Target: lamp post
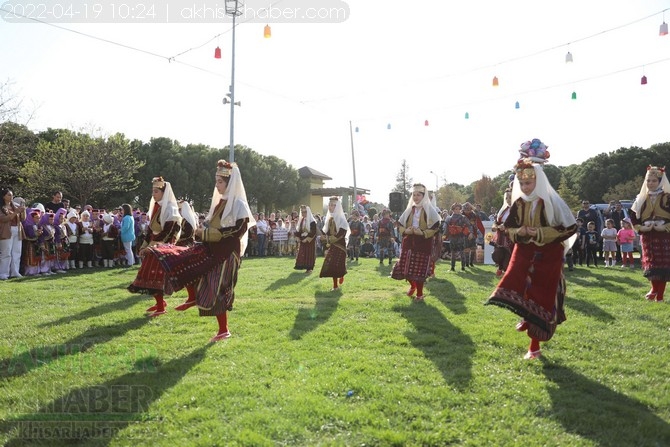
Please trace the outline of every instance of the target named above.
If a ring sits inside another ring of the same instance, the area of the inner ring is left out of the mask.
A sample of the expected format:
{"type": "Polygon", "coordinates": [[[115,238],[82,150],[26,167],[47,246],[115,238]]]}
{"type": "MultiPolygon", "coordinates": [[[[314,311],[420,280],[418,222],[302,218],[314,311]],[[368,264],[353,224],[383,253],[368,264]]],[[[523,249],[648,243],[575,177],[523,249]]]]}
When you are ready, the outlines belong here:
{"type": "Polygon", "coordinates": [[[436,195],[439,188],[438,180],[438,176],[435,172],[431,170],[430,173],[434,175],[435,176],[436,186],[435,193],[436,195]]]}
{"type": "Polygon", "coordinates": [[[235,105],[241,105],[240,102],[235,103],[235,50],[236,20],[237,16],[241,15],[240,7],[242,6],[240,0],[225,0],[225,13],[232,16],[232,40],[231,63],[231,83],[229,87],[228,99],[224,98],[223,103],[225,104],[230,103],[230,134],[229,161],[234,163],[234,109],[235,105]]]}
{"type": "Polygon", "coordinates": [[[352,158],[353,178],[353,182],[354,186],[353,191],[353,198],[352,202],[357,210],[358,208],[356,201],[357,199],[357,194],[356,171],[355,166],[354,147],[354,143],[352,126],[352,122],[349,120],[350,130],[350,134],[351,148],[352,158]]]}

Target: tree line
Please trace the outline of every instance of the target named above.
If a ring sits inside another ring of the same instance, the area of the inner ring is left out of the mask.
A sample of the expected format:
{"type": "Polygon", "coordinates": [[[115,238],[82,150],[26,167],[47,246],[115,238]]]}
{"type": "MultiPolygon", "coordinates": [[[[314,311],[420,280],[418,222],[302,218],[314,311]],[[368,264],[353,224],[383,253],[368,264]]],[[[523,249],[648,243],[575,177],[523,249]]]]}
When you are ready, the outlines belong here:
{"type": "MultiPolygon", "coordinates": [[[[96,207],[109,209],[124,203],[144,207],[149,203],[151,196],[150,184],[153,177],[161,175],[170,182],[178,198],[189,200],[197,211],[207,211],[214,186],[214,169],[217,160],[229,158],[229,149],[219,149],[200,144],[181,145],[178,141],[163,137],[153,138],[148,142],[127,139],[121,132],[106,137],[93,136],[89,133],[64,129],[50,129],[36,134],[23,125],[6,120],[0,126],[0,184],[10,186],[30,203],[50,201],[54,191],[62,191],[72,204],[91,204],[96,207]]],[[[309,180],[300,178],[298,171],[284,161],[274,156],[265,156],[241,145],[235,145],[235,159],[244,178],[255,179],[245,185],[249,204],[260,211],[291,209],[309,192],[309,180]]]]}
{"type": "MultiPolygon", "coordinates": [[[[670,160],[670,142],[654,144],[646,149],[634,146],[596,155],[579,164],[574,164],[562,167],[549,164],[545,166],[545,172],[552,186],[575,212],[580,208],[581,201],[585,199],[593,203],[607,203],[612,200],[633,200],[639,193],[648,165],[665,166],[670,160]]],[[[480,179],[468,185],[460,185],[456,183],[447,183],[447,179],[442,179],[443,183],[437,192],[437,206],[442,209],[449,209],[452,203],[472,202],[482,204],[482,209],[487,213],[492,208],[499,209],[502,204],[504,191],[509,182],[509,177],[513,172],[511,168],[493,178],[485,175],[480,179]]],[[[397,174],[394,192],[401,192],[406,199],[410,196],[412,181],[406,160],[402,160],[401,167],[397,174]]]]}

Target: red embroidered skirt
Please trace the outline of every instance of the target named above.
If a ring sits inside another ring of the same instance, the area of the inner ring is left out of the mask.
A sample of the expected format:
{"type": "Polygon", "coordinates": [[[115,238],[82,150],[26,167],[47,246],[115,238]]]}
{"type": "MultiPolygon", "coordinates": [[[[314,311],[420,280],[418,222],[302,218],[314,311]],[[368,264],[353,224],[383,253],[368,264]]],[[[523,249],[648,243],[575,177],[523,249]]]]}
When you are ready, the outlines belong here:
{"type": "Polygon", "coordinates": [[[426,239],[422,236],[414,235],[404,235],[402,242],[402,246],[400,258],[393,268],[391,276],[394,279],[401,280],[403,279],[423,282],[431,273],[431,260],[433,245],[433,238],[426,239]]]}
{"type": "Polygon", "coordinates": [[[562,275],[563,267],[563,244],[555,243],[542,246],[537,246],[533,244],[515,244],[508,268],[497,287],[486,303],[506,308],[525,319],[529,323],[528,335],[541,341],[549,340],[553,335],[557,325],[566,320],[563,305],[565,293],[565,282],[562,275]]]}
{"type": "Polygon", "coordinates": [[[300,242],[298,248],[294,269],[299,270],[311,270],[314,268],[316,255],[316,239],[312,239],[312,242],[300,242]]]}
{"type": "Polygon", "coordinates": [[[670,281],[670,233],[653,231],[641,234],[640,238],[642,250],[642,266],[644,271],[644,275],[647,279],[655,281],[670,281]]]}

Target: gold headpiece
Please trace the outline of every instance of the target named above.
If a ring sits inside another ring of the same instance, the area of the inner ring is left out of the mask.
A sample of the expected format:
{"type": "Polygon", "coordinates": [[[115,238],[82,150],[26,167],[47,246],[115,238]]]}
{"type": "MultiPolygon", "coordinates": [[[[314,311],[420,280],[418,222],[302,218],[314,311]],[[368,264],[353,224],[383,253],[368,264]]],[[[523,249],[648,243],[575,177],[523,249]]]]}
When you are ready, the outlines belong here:
{"type": "Polygon", "coordinates": [[[412,188],[412,192],[419,192],[425,195],[426,193],[426,188],[423,184],[417,183],[415,184],[414,184],[412,188]]]}
{"type": "Polygon", "coordinates": [[[339,197],[335,196],[333,196],[329,198],[329,201],[333,202],[331,201],[337,202],[339,201],[339,197]]]}
{"type": "Polygon", "coordinates": [[[665,171],[665,167],[661,167],[653,166],[649,165],[647,168],[647,178],[651,175],[655,176],[660,179],[662,178],[665,171]]]}
{"type": "Polygon", "coordinates": [[[216,176],[226,177],[230,177],[232,173],[233,164],[224,160],[219,160],[217,163],[216,176]]]}
{"type": "Polygon", "coordinates": [[[522,180],[535,179],[536,176],[534,167],[532,161],[528,158],[521,158],[517,163],[514,169],[516,177],[521,181],[522,180]]]}
{"type": "Polygon", "coordinates": [[[166,184],[166,183],[162,176],[157,176],[159,177],[154,177],[152,180],[152,187],[160,189],[164,189],[166,184]]]}

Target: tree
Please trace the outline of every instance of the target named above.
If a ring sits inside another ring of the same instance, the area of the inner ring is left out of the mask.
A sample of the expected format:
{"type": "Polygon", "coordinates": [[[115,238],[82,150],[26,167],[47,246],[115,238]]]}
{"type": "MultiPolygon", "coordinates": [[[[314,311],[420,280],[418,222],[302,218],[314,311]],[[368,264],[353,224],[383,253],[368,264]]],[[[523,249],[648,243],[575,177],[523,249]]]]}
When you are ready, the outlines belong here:
{"type": "Polygon", "coordinates": [[[498,208],[502,202],[502,193],[498,187],[489,176],[482,175],[482,178],[474,184],[473,190],[475,202],[482,205],[482,210],[487,213],[491,207],[498,208]]]}
{"type": "Polygon", "coordinates": [[[463,186],[459,185],[455,183],[451,183],[443,186],[440,190],[440,193],[438,205],[441,209],[450,209],[453,203],[457,203],[462,204],[468,200],[468,196],[463,190],[463,186]]]}
{"type": "Polygon", "coordinates": [[[137,160],[131,150],[130,144],[123,134],[118,133],[106,139],[98,138],[64,129],[48,129],[48,135],[54,139],[41,139],[38,144],[35,157],[23,166],[20,174],[28,190],[34,197],[49,198],[54,190],[60,190],[66,195],[73,197],[83,205],[95,198],[101,207],[118,206],[118,199],[111,203],[110,192],[132,190],[138,187],[138,182],[134,177],[142,163],[137,160]]]}
{"type": "Polygon", "coordinates": [[[568,182],[566,175],[562,175],[558,188],[556,190],[559,195],[566,203],[571,210],[576,213],[580,208],[581,201],[578,194],[572,189],[568,182]]]}
{"type": "Polygon", "coordinates": [[[12,83],[10,80],[6,80],[0,83],[0,123],[3,123],[7,121],[19,122],[23,122],[24,125],[28,125],[34,114],[35,110],[28,112],[25,111],[24,104],[24,99],[14,92],[12,88],[12,83]]]}
{"type": "Polygon", "coordinates": [[[626,182],[619,183],[611,188],[604,194],[603,199],[604,203],[614,200],[634,200],[640,192],[640,188],[645,178],[643,174],[626,182]]]}
{"type": "Polygon", "coordinates": [[[16,189],[19,185],[20,169],[27,161],[34,157],[38,141],[38,137],[25,126],[12,122],[8,121],[0,124],[0,151],[3,161],[0,165],[0,184],[12,186],[16,189]]]}
{"type": "Polygon", "coordinates": [[[396,176],[396,184],[392,190],[392,192],[399,192],[403,194],[403,198],[405,203],[409,201],[410,194],[410,189],[412,185],[412,179],[409,175],[409,166],[404,158],[402,161],[401,167],[396,176]]]}

